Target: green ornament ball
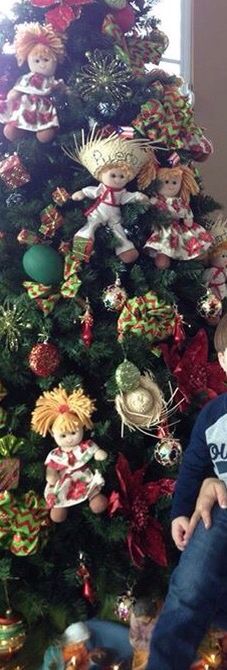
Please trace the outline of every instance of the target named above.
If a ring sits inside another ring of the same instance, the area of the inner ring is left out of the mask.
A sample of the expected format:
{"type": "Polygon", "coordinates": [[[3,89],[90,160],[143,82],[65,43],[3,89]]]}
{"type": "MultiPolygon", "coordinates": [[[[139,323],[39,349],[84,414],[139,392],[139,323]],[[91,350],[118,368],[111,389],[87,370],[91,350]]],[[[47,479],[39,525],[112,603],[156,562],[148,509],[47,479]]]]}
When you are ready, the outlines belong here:
{"type": "Polygon", "coordinates": [[[35,281],[47,285],[59,284],[63,278],[63,259],[59,253],[51,247],[39,244],[37,244],[29,248],[25,253],[23,257],[23,268],[28,276],[35,281]]]}
{"type": "Polygon", "coordinates": [[[115,374],[115,378],[120,391],[125,392],[135,389],[139,386],[140,380],[141,375],[139,369],[134,364],[127,360],[126,360],[118,366],[115,374]]]}

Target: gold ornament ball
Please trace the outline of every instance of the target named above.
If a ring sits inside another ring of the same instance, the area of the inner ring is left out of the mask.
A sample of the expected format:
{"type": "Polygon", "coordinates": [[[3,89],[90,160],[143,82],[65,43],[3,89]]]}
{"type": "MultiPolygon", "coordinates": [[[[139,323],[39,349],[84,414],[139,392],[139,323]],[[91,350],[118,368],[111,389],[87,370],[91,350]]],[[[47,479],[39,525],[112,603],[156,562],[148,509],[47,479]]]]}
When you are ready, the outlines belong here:
{"type": "Polygon", "coordinates": [[[177,439],[170,437],[164,437],[155,445],[154,450],[154,456],[156,461],[161,465],[165,467],[172,467],[176,465],[181,460],[182,452],[182,448],[180,443],[177,439]]]}
{"type": "Polygon", "coordinates": [[[197,309],[200,315],[204,318],[212,323],[213,321],[215,326],[221,317],[222,313],[222,303],[220,299],[208,288],[207,294],[201,298],[198,304],[197,309]]]}
{"type": "Polygon", "coordinates": [[[26,638],[26,634],[23,620],[18,616],[14,614],[9,610],[5,615],[0,616],[0,662],[8,660],[17,652],[23,647],[26,638]]]}
{"type": "Polygon", "coordinates": [[[127,299],[127,294],[125,290],[122,286],[118,285],[116,283],[108,286],[103,292],[102,297],[103,303],[107,310],[112,311],[120,312],[124,305],[127,299]]]}

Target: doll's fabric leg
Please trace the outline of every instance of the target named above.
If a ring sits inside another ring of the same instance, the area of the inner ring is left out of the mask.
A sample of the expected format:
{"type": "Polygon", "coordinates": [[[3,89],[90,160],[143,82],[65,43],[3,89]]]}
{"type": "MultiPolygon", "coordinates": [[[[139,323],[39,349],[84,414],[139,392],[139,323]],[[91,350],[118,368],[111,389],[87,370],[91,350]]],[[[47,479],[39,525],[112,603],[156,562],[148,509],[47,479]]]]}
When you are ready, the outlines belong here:
{"type": "Polygon", "coordinates": [[[116,255],[120,257],[123,261],[128,262],[133,262],[138,258],[139,254],[132,242],[127,238],[121,223],[119,220],[113,221],[108,221],[108,225],[111,230],[119,243],[115,248],[116,255]]]}
{"type": "Polygon", "coordinates": [[[95,233],[98,227],[100,226],[101,222],[98,218],[96,221],[93,217],[88,216],[86,224],[76,232],[74,236],[73,243],[73,252],[75,253],[79,260],[89,262],[93,249],[94,243],[95,233]]]}
{"type": "Polygon", "coordinates": [[[197,527],[188,545],[181,555],[179,563],[172,576],[167,597],[164,606],[154,630],[151,642],[150,653],[147,670],[188,670],[195,658],[197,650],[202,639],[213,621],[223,602],[223,596],[227,591],[227,572],[226,565],[227,543],[227,511],[216,506],[213,510],[213,522],[210,529],[206,530],[202,521],[197,527]]]}

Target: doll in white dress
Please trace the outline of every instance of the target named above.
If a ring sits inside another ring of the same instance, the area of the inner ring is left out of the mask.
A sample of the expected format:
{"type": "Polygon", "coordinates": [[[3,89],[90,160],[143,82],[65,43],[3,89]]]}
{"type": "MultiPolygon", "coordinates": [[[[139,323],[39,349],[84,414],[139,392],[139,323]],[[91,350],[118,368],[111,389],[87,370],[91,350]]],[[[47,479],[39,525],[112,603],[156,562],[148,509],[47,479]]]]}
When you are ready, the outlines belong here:
{"type": "Polygon", "coordinates": [[[100,472],[90,465],[91,460],[100,461],[107,459],[107,453],[101,449],[90,439],[83,440],[83,428],[92,428],[91,415],[96,408],[93,402],[80,388],[69,394],[60,386],[44,393],[38,399],[32,415],[32,429],[44,437],[50,432],[58,446],[51,450],[47,456],[45,463],[46,467],[46,484],[44,495],[50,511],[51,519],[56,522],[64,521],[67,515],[67,508],[88,500],[90,508],[94,513],[103,512],[107,506],[107,498],[100,492],[104,484],[104,480],[100,472]]]}
{"type": "MultiPolygon", "coordinates": [[[[157,182],[157,192],[155,196],[150,198],[150,202],[158,211],[169,215],[169,222],[165,225],[154,226],[144,248],[149,255],[154,257],[155,267],[162,268],[167,268],[170,264],[170,259],[183,260],[188,260],[200,257],[209,249],[213,239],[212,235],[193,219],[193,214],[189,204],[190,196],[198,194],[199,188],[197,184],[192,170],[187,166],[179,164],[177,166],[171,167],[157,167],[155,175],[157,182]]],[[[148,170],[141,178],[141,183],[147,183],[148,175],[148,170]]],[[[149,181],[154,181],[154,171],[152,165],[152,179],[149,181]]]]}
{"type": "Polygon", "coordinates": [[[38,140],[43,143],[51,141],[55,135],[59,125],[56,109],[52,97],[53,92],[65,83],[61,80],[56,80],[54,76],[57,65],[64,57],[64,45],[61,37],[56,34],[52,26],[42,26],[38,23],[26,23],[18,26],[14,43],[17,60],[20,67],[27,60],[30,72],[21,76],[7,95],[6,104],[0,115],[0,123],[4,123],[4,136],[12,142],[20,137],[25,131],[31,131],[35,133],[38,140]]]}

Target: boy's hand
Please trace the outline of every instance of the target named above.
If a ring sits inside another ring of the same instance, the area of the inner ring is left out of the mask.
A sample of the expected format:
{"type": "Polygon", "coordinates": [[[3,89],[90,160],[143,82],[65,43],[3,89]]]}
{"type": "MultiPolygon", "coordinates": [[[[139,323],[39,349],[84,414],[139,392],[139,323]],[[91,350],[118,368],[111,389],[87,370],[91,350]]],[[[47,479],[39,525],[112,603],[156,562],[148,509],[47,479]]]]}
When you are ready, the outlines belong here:
{"type": "Polygon", "coordinates": [[[171,527],[172,537],[177,547],[180,551],[183,551],[186,545],[186,533],[188,529],[189,523],[189,518],[185,516],[180,516],[173,520],[171,527]]]}
{"type": "Polygon", "coordinates": [[[216,502],[222,509],[227,509],[227,491],[225,483],[216,478],[211,477],[204,480],[197,499],[195,510],[190,519],[185,539],[187,543],[192,535],[199,521],[202,519],[206,529],[210,528],[212,524],[211,515],[211,511],[216,502]]]}

